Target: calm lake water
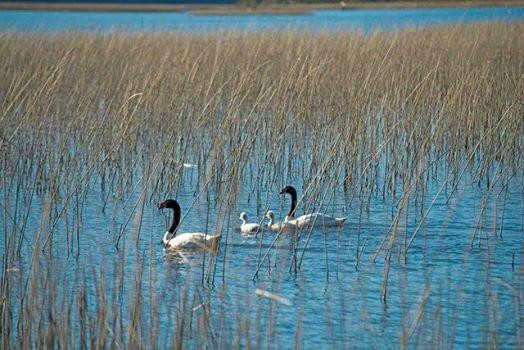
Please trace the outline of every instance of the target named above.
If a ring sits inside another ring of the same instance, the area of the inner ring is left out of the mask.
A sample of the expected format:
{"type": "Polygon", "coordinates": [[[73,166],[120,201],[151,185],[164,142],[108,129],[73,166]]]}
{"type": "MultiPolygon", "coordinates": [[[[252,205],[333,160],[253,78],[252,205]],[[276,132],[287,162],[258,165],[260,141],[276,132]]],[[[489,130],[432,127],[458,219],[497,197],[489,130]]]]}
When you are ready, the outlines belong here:
{"type": "MultiPolygon", "coordinates": [[[[234,204],[225,210],[210,191],[197,197],[198,168],[186,168],[180,189],[161,198],[141,197],[139,173],[129,180],[128,190],[121,196],[103,191],[104,180],[95,175],[91,184],[68,204],[62,199],[55,200],[66,209],[54,231],[52,243],[40,261],[43,270],[60,277],[56,284],[66,304],[85,289],[88,308],[93,311],[99,302],[98,287],[103,284],[108,289],[107,306],[125,311],[121,316],[125,325],[134,317],[129,311],[137,299],[141,301],[140,328],[155,329],[158,348],[169,348],[175,336],[173,327],[177,313],[191,315],[193,322],[209,322],[211,331],[204,336],[189,335],[185,345],[192,348],[262,347],[271,349],[292,348],[296,342],[306,349],[335,348],[399,348],[405,338],[410,348],[473,348],[486,347],[494,342],[504,348],[517,348],[516,331],[522,327],[522,304],[516,301],[523,274],[524,183],[521,170],[508,183],[486,190],[499,169],[483,179],[461,178],[455,190],[442,182],[444,169],[430,179],[424,201],[412,202],[399,224],[399,234],[408,239],[421,226],[406,259],[398,246],[391,252],[386,301],[381,298],[387,255],[383,252],[374,257],[390,229],[399,199],[373,193],[369,202],[360,203],[357,194],[346,194],[342,188],[335,188],[329,204],[319,209],[332,214],[349,217],[343,229],[314,230],[307,244],[301,239],[298,251],[301,269],[295,273],[293,261],[293,236],[264,232],[262,237],[240,235],[238,213],[247,211],[251,222],[261,221],[266,206],[272,208],[280,220],[288,210],[289,199],[277,194],[281,186],[263,187],[246,179],[234,204]],[[181,203],[183,213],[195,204],[181,224],[180,232],[204,231],[213,234],[218,222],[224,223],[220,248],[216,256],[186,253],[178,257],[163,251],[161,239],[171,219],[171,211],[157,211],[157,201],[173,196],[181,203]],[[287,299],[289,305],[256,295],[256,289],[271,291],[287,299]],[[250,340],[235,333],[248,321],[250,340]],[[208,259],[217,259],[210,270],[208,259]]],[[[319,29],[358,28],[365,30],[489,20],[514,20],[524,18],[524,8],[474,8],[459,9],[321,11],[302,16],[197,16],[181,13],[107,13],[0,11],[0,29],[40,31],[71,30],[152,29],[212,30],[219,29],[312,28],[319,29]]],[[[1,272],[9,273],[11,298],[19,301],[32,264],[36,232],[47,225],[46,196],[33,193],[30,185],[17,188],[18,179],[1,182],[0,255],[5,256],[7,235],[20,229],[25,231],[18,259],[0,263],[1,272]],[[21,223],[27,221],[24,230],[13,224],[13,217],[21,223]]],[[[295,185],[301,196],[304,184],[300,178],[285,174],[282,183],[295,185]]],[[[148,347],[152,339],[143,339],[143,346],[148,347]]],[[[308,212],[302,207],[298,207],[300,215],[308,212]]]]}
{"type": "MultiPolygon", "coordinates": [[[[140,188],[130,188],[124,200],[109,199],[108,206],[103,206],[107,194],[100,191],[98,182],[94,182],[79,207],[72,206],[57,229],[49,256],[42,264],[67,276],[59,290],[82,290],[83,286],[77,275],[81,270],[91,294],[88,299],[93,308],[97,303],[96,287],[102,280],[108,290],[108,304],[129,308],[137,294],[136,275],[143,271],[141,286],[142,328],[155,327],[163,349],[173,340],[173,321],[175,310],[183,309],[180,296],[186,292],[190,309],[205,304],[212,310],[209,320],[212,328],[224,328],[216,336],[224,348],[235,342],[245,345],[245,339],[236,339],[234,333],[240,318],[252,321],[251,344],[271,348],[290,348],[297,339],[307,349],[352,347],[379,348],[398,348],[404,332],[414,331],[415,336],[409,338],[410,346],[481,347],[493,339],[487,325],[494,321],[498,345],[516,347],[515,333],[519,318],[513,286],[522,282],[523,188],[521,178],[510,183],[505,196],[499,187],[486,197],[485,184],[463,180],[447,202],[451,189],[439,192],[441,185],[434,181],[428,190],[426,202],[411,206],[404,222],[399,225],[400,235],[410,238],[420,220],[420,213],[435,197],[435,202],[405,260],[399,249],[392,253],[386,302],[381,299],[385,253],[373,258],[390,227],[397,203],[375,195],[361,214],[358,200],[344,197],[342,189],[337,190],[332,204],[322,209],[350,218],[343,229],[314,230],[306,248],[303,238],[299,246],[299,260],[304,252],[301,270],[295,274],[292,256],[293,237],[285,234],[275,242],[276,234],[267,232],[261,237],[244,237],[239,232],[238,212],[246,211],[253,222],[261,219],[264,208],[269,205],[281,219],[288,209],[289,199],[278,195],[279,188],[269,188],[257,194],[248,183],[225,219],[224,235],[214,269],[208,270],[209,255],[186,253],[182,256],[167,255],[162,249],[161,238],[171,219],[171,211],[159,212],[154,201],[145,203],[141,224],[136,219],[140,202],[140,188]],[[288,299],[291,305],[281,304],[254,294],[257,288],[274,292],[288,299]],[[254,279],[261,258],[274,243],[273,247],[254,279]],[[158,324],[151,325],[147,316],[152,311],[159,319],[158,324]],[[76,210],[81,211],[82,223],[79,229],[75,224],[76,210]],[[113,287],[117,278],[123,275],[123,287],[113,287]],[[116,238],[121,232],[124,236],[116,250],[116,238]],[[258,206],[254,198],[258,195],[265,199],[258,206]],[[359,248],[361,257],[357,267],[356,252],[359,248]],[[417,317],[420,306],[424,311],[417,317]]],[[[188,169],[181,190],[165,197],[176,197],[185,211],[195,202],[194,207],[182,222],[180,232],[206,231],[214,233],[221,214],[214,201],[195,198],[196,169],[188,169]]],[[[28,231],[19,262],[14,265],[20,271],[9,274],[15,280],[26,274],[31,263],[34,232],[28,231]]],[[[28,227],[39,227],[43,216],[44,198],[34,197],[28,220],[28,227]]],[[[27,206],[26,200],[14,201],[16,190],[10,189],[11,211],[27,206]]],[[[186,340],[189,347],[206,346],[209,339],[194,337],[186,340]]],[[[0,227],[9,226],[4,215],[0,215],[0,227]]],[[[15,295],[21,292],[14,282],[11,292],[15,295]]],[[[194,311],[195,321],[204,310],[194,311]]],[[[6,249],[2,240],[0,250],[6,249]]]]}
{"type": "Polygon", "coordinates": [[[496,20],[500,21],[515,20],[524,18],[524,7],[488,7],[484,8],[450,8],[428,9],[398,9],[317,11],[307,15],[250,15],[228,16],[203,16],[184,13],[85,12],[65,11],[0,11],[0,30],[58,31],[65,30],[160,30],[206,31],[228,29],[247,29],[258,30],[279,28],[314,29],[356,29],[365,30],[401,28],[407,26],[421,26],[445,23],[466,23],[480,21],[496,20]]]}

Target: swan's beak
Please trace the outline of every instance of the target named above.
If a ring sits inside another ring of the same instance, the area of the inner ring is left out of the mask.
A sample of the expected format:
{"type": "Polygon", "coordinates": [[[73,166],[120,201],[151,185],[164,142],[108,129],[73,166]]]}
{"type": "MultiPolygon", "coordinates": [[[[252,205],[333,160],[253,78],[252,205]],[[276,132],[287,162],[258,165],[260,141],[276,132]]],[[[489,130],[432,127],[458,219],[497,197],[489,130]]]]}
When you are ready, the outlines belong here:
{"type": "Polygon", "coordinates": [[[158,205],[158,210],[165,209],[166,207],[166,202],[163,202],[158,205]]]}
{"type": "Polygon", "coordinates": [[[280,190],[279,194],[285,194],[286,193],[284,188],[280,190]]]}

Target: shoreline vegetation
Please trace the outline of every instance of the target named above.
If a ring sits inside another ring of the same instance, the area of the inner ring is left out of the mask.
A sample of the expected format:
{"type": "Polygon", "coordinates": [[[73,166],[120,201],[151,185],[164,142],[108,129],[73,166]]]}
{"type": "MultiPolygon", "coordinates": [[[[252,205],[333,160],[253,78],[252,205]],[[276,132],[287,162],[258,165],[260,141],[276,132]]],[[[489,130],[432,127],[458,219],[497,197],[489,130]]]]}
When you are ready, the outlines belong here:
{"type": "Polygon", "coordinates": [[[71,3],[49,2],[45,3],[0,1],[0,10],[26,10],[49,11],[81,11],[104,12],[187,12],[197,15],[215,15],[276,14],[288,15],[293,14],[306,14],[314,11],[327,10],[392,9],[433,8],[449,7],[453,8],[509,6],[524,6],[524,0],[493,1],[489,0],[455,1],[442,0],[414,1],[347,1],[342,1],[307,3],[259,3],[243,2],[235,4],[165,4],[143,3],[91,3],[87,2],[71,3]]]}
{"type": "MultiPolygon", "coordinates": [[[[278,348],[282,343],[299,349],[310,342],[312,329],[321,329],[326,348],[367,348],[382,342],[403,348],[502,347],[521,348],[520,289],[523,273],[510,271],[509,262],[500,260],[498,247],[511,244],[510,219],[500,215],[517,200],[508,193],[512,181],[521,181],[524,161],[522,147],[524,20],[507,23],[479,23],[372,33],[237,32],[201,34],[150,32],[28,34],[0,32],[0,173],[3,252],[0,264],[0,329],[2,348],[234,348],[278,348]],[[300,206],[305,211],[328,204],[334,189],[344,190],[355,227],[348,248],[340,249],[347,261],[325,248],[325,266],[341,268],[339,285],[323,296],[326,305],[317,315],[303,314],[309,300],[298,293],[288,296],[294,305],[282,307],[273,300],[257,299],[250,279],[261,278],[256,287],[282,296],[281,280],[305,281],[322,263],[299,264],[311,254],[306,236],[291,242],[294,247],[280,250],[260,243],[258,254],[242,276],[230,274],[237,264],[229,218],[237,216],[237,200],[246,188],[263,209],[264,192],[292,179],[309,185],[300,206]],[[183,189],[192,190],[205,208],[197,215],[212,232],[224,234],[218,255],[195,260],[194,279],[178,267],[167,268],[153,220],[144,219],[166,195],[183,189]],[[441,247],[454,250],[453,271],[478,263],[487,276],[475,295],[462,281],[444,283],[433,275],[425,277],[424,291],[404,296],[415,287],[411,274],[415,268],[436,270],[441,247]],[[481,190],[483,198],[462,214],[476,220],[470,235],[454,236],[445,227],[427,229],[427,214],[446,199],[453,213],[461,191],[481,190]],[[358,225],[370,210],[371,198],[383,198],[385,230],[368,231],[358,225]],[[196,163],[194,182],[185,179],[183,161],[196,163]],[[290,318],[294,329],[283,335],[281,321],[290,318]],[[384,300],[376,316],[371,301],[384,300]],[[503,265],[507,275],[504,279],[493,268],[503,265]],[[454,245],[435,245],[446,236],[454,245]],[[367,276],[374,274],[380,282],[368,284],[367,276]],[[374,327],[372,321],[379,322],[388,333],[374,327]],[[474,316],[479,327],[469,326],[474,316]],[[436,181],[439,191],[430,191],[436,181]]],[[[515,243],[516,269],[522,272],[522,249],[515,243]]]]}

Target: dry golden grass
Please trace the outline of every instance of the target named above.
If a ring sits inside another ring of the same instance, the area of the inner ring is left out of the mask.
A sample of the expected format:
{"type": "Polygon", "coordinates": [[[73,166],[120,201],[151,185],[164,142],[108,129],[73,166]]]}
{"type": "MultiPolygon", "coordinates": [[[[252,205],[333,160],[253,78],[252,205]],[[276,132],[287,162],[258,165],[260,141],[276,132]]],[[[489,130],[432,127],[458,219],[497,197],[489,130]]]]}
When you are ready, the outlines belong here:
{"type": "MultiPolygon", "coordinates": [[[[421,29],[368,35],[351,33],[299,33],[295,32],[194,34],[160,33],[141,33],[29,35],[2,33],[0,37],[2,136],[6,151],[4,176],[11,177],[16,167],[39,167],[38,176],[43,191],[58,187],[72,189],[93,172],[111,179],[126,171],[130,179],[138,168],[144,174],[148,168],[158,190],[166,191],[176,183],[161,176],[169,171],[175,181],[183,159],[199,163],[204,180],[206,174],[232,175],[233,181],[242,181],[247,170],[266,180],[283,182],[282,174],[286,169],[290,176],[301,175],[307,183],[319,177],[315,175],[329,164],[336,164],[345,174],[336,180],[347,188],[369,186],[376,176],[377,161],[382,159],[386,169],[384,183],[389,184],[409,170],[411,177],[416,177],[428,167],[447,161],[457,173],[462,162],[470,158],[469,168],[480,175],[495,162],[514,170],[520,165],[521,147],[523,72],[521,35],[523,23],[489,24],[421,29]],[[297,168],[295,159],[311,165],[307,172],[297,168]]],[[[220,181],[212,179],[210,184],[220,187],[220,181]]]]}
{"type": "MultiPolygon", "coordinates": [[[[38,268],[42,249],[45,253],[53,243],[59,221],[79,207],[92,186],[99,186],[106,201],[126,201],[131,188],[143,189],[137,207],[149,201],[154,202],[175,191],[183,181],[183,162],[198,164],[198,181],[193,185],[197,194],[207,193],[209,200],[216,200],[219,213],[229,213],[239,191],[275,188],[292,181],[304,182],[304,207],[332,200],[334,189],[365,204],[372,192],[399,200],[398,211],[378,253],[385,252],[388,263],[394,246],[399,244],[407,256],[413,237],[401,237],[397,229],[408,202],[425,197],[429,178],[436,178],[450,194],[464,173],[490,190],[516,176],[522,176],[522,144],[524,101],[524,22],[500,24],[476,24],[364,34],[343,32],[327,33],[272,32],[254,33],[227,32],[212,34],[150,33],[82,33],[38,34],[0,33],[0,103],[1,181],[5,200],[21,193],[27,203],[35,194],[45,198],[40,228],[33,239],[33,271],[20,295],[29,296],[21,307],[17,328],[8,310],[20,300],[13,300],[6,271],[2,275],[2,310],[1,325],[3,345],[20,347],[92,345],[109,346],[156,344],[155,328],[140,325],[140,287],[135,299],[121,308],[106,307],[106,291],[116,296],[123,282],[123,271],[112,286],[103,285],[103,271],[81,271],[74,276],[80,280],[91,273],[101,282],[96,291],[97,309],[88,309],[85,288],[69,299],[65,274],[42,273],[38,268]],[[66,332],[71,319],[81,322],[72,332],[66,332]]],[[[4,230],[4,269],[19,255],[27,215],[14,215],[12,234],[4,230]]],[[[192,330],[207,339],[209,325],[203,316],[192,330]]],[[[194,303],[182,298],[176,316],[182,320],[194,303]]],[[[174,342],[186,340],[187,325],[179,321],[174,342]]],[[[249,341],[249,327],[243,328],[246,319],[230,326],[249,341]]],[[[387,298],[388,264],[384,272],[383,299],[387,298]]],[[[141,226],[141,208],[134,215],[135,226],[141,226]]],[[[150,313],[154,314],[156,296],[152,297],[150,313]]],[[[225,222],[218,221],[217,231],[225,230],[225,222]]],[[[142,271],[136,271],[138,285],[142,280],[142,271]]],[[[151,326],[160,321],[151,314],[151,326]]],[[[69,232],[67,242],[76,239],[69,232]]],[[[125,233],[122,228],[115,242],[125,233]]]]}

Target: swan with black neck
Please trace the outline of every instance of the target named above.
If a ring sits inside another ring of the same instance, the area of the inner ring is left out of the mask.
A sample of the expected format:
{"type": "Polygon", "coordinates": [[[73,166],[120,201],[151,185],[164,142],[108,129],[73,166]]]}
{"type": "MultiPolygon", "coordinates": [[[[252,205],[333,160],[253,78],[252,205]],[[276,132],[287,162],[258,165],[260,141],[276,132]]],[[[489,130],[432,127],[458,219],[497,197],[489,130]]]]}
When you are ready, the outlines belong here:
{"type": "Polygon", "coordinates": [[[286,186],[278,193],[283,194],[289,194],[291,197],[291,204],[290,209],[286,217],[285,222],[291,223],[295,225],[299,228],[308,227],[325,227],[342,226],[347,218],[347,217],[336,218],[322,213],[315,213],[303,215],[297,218],[294,217],[296,209],[297,201],[297,192],[293,186],[286,186]]]}
{"type": "Polygon", "coordinates": [[[170,227],[163,237],[164,248],[178,250],[198,250],[202,249],[215,251],[218,247],[218,245],[221,235],[209,235],[200,232],[192,233],[176,233],[180,222],[180,217],[181,211],[180,206],[176,200],[172,199],[168,199],[158,205],[158,209],[173,209],[173,216],[172,223],[170,227]]]}

